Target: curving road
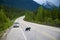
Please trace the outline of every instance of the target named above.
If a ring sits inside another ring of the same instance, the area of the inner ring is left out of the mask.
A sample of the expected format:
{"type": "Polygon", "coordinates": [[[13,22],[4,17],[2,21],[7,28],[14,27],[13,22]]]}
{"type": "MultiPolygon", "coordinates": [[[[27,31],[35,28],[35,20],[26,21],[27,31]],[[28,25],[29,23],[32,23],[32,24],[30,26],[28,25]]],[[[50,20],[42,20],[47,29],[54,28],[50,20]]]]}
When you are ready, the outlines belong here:
{"type": "Polygon", "coordinates": [[[21,25],[20,26],[19,28],[12,28],[8,34],[6,40],[60,40],[60,28],[56,28],[44,25],[37,24],[35,23],[27,22],[23,20],[25,16],[23,16],[18,18],[17,18],[15,22],[17,22],[21,25]],[[31,31],[25,31],[26,26],[27,27],[31,27],[31,31]]]}

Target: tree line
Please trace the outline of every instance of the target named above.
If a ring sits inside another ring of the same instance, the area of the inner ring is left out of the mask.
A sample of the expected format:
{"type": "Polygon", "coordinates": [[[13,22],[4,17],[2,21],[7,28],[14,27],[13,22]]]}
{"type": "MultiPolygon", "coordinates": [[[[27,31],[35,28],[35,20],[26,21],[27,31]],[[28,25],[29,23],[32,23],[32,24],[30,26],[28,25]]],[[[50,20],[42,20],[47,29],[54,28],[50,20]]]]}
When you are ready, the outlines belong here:
{"type": "Polygon", "coordinates": [[[28,21],[37,23],[47,25],[55,26],[60,27],[60,5],[59,8],[53,8],[52,10],[50,9],[45,8],[42,6],[41,6],[39,7],[38,8],[35,12],[27,11],[28,12],[24,15],[26,16],[24,20],[27,20],[28,21]]]}

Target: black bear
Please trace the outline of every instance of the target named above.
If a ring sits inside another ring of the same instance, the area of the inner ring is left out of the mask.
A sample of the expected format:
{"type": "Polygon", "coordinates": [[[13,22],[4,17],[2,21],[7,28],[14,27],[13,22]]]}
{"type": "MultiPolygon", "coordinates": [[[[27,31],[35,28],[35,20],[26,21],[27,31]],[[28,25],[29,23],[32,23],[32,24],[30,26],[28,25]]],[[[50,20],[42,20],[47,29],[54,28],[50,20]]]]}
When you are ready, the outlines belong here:
{"type": "Polygon", "coordinates": [[[28,27],[24,30],[26,31],[30,31],[31,27],[28,27]]]}

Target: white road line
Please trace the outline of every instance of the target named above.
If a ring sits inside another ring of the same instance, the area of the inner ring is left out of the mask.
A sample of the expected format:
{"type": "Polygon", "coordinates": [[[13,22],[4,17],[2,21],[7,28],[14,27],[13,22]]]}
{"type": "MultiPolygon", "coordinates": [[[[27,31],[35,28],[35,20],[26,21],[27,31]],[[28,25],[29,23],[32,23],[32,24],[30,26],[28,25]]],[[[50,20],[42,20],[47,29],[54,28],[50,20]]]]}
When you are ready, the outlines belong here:
{"type": "MultiPolygon", "coordinates": [[[[24,33],[22,27],[21,30],[23,34],[25,40],[27,40],[27,39],[24,33]]],[[[21,26],[20,25],[20,27],[21,27],[21,26]]]]}

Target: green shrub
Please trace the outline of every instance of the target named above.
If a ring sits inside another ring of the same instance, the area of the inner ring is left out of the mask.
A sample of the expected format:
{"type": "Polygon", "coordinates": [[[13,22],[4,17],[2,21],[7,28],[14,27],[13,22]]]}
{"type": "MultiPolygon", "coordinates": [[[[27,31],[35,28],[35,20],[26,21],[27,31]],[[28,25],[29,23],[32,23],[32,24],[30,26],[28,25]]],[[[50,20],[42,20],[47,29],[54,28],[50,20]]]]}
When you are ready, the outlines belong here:
{"type": "Polygon", "coordinates": [[[60,20],[58,19],[53,20],[55,21],[55,25],[59,27],[60,27],[60,20]]]}

